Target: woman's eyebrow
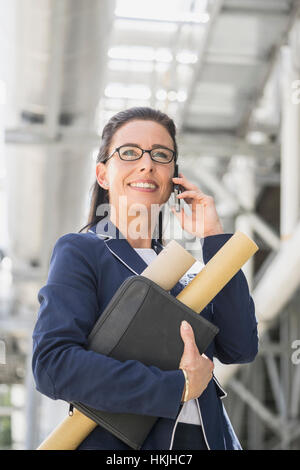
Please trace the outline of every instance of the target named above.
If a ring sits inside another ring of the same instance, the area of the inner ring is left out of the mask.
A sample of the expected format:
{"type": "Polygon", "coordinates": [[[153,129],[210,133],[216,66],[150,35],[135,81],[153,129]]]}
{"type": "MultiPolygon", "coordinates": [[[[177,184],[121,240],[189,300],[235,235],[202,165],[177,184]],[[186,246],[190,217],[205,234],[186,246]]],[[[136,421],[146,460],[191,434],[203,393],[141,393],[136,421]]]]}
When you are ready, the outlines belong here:
{"type": "MultiPolygon", "coordinates": [[[[166,146],[161,144],[153,144],[151,147],[152,149],[157,148],[170,148],[166,146]]],[[[124,146],[136,146],[142,148],[142,146],[140,144],[136,143],[125,143],[121,145],[124,146]]]]}

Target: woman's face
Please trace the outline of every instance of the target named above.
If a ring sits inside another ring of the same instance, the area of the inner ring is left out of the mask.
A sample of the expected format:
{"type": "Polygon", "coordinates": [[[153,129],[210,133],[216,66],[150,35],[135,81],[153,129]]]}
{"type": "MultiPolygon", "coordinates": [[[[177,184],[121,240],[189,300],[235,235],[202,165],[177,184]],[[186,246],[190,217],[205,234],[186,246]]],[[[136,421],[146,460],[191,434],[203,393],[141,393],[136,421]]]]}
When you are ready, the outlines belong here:
{"type": "MultiPolygon", "coordinates": [[[[109,197],[109,201],[117,210],[119,203],[119,198],[126,195],[127,209],[134,203],[143,204],[149,210],[152,204],[156,204],[161,205],[169,199],[172,189],[172,177],[174,173],[174,160],[167,164],[158,163],[152,160],[149,153],[144,153],[142,157],[138,160],[132,161],[124,161],[120,159],[117,151],[105,164],[101,162],[97,164],[96,171],[97,179],[99,184],[106,189],[105,182],[108,183],[109,197]],[[155,184],[155,189],[141,188],[133,187],[132,184],[141,181],[148,181],[155,184]]],[[[152,121],[135,120],[123,125],[114,135],[109,150],[108,156],[118,147],[129,143],[134,144],[143,149],[151,149],[153,146],[160,145],[174,150],[173,140],[165,128],[161,125],[152,121]]]]}

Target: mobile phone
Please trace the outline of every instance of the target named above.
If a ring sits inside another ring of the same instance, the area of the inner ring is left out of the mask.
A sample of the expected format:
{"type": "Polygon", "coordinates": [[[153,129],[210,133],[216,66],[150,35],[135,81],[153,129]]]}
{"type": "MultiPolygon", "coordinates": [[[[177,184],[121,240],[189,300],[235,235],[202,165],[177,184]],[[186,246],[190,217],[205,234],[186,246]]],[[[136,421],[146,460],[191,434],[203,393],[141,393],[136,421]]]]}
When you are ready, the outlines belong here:
{"type": "MultiPolygon", "coordinates": [[[[180,199],[179,199],[176,197],[181,191],[180,185],[178,184],[173,183],[174,200],[175,204],[175,210],[176,212],[180,212],[180,199]]],[[[174,177],[178,177],[178,164],[175,163],[175,166],[174,177]]]]}

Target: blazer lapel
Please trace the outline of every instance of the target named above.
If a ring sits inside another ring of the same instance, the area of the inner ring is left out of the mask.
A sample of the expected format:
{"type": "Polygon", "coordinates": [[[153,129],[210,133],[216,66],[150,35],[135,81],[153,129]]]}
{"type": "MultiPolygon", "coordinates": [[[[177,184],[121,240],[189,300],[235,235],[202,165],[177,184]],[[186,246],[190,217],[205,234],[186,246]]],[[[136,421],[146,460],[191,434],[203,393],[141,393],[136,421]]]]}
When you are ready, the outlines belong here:
{"type": "MultiPolygon", "coordinates": [[[[89,229],[89,232],[95,232],[99,238],[103,239],[107,247],[112,254],[130,270],[135,274],[139,275],[146,269],[147,265],[130,244],[126,238],[112,222],[109,218],[105,218],[89,229]]],[[[152,239],[151,246],[156,252],[158,254],[163,250],[164,246],[156,239],[152,239]]],[[[184,286],[179,281],[170,291],[171,295],[177,296],[184,286]]]]}
{"type": "MultiPolygon", "coordinates": [[[[99,238],[103,239],[111,253],[121,262],[135,274],[139,275],[146,269],[147,265],[130,244],[128,241],[115,225],[109,219],[105,218],[92,227],[89,231],[96,233],[99,238]]],[[[151,247],[155,250],[157,254],[165,247],[156,239],[152,239],[151,247]]]]}

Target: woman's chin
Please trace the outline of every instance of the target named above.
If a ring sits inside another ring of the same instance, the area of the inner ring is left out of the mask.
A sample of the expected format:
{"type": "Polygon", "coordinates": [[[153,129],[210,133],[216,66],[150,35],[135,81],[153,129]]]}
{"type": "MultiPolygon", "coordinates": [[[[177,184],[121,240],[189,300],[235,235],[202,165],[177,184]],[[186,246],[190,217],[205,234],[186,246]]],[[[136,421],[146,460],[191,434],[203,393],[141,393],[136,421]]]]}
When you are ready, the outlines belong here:
{"type": "Polygon", "coordinates": [[[151,210],[152,208],[153,212],[157,206],[158,210],[169,200],[169,197],[165,198],[152,197],[150,198],[136,198],[133,200],[128,200],[129,204],[128,203],[128,207],[134,207],[134,205],[141,208],[144,206],[146,210],[151,210]]]}

